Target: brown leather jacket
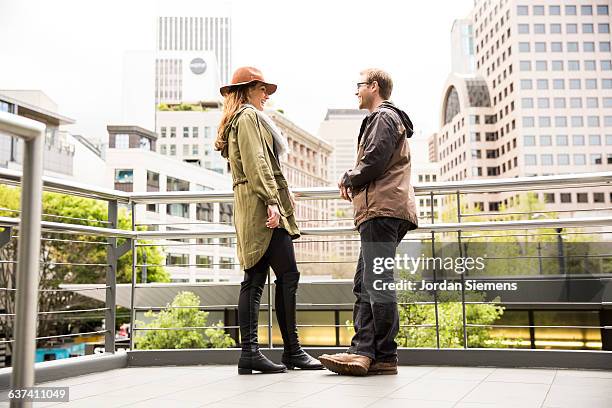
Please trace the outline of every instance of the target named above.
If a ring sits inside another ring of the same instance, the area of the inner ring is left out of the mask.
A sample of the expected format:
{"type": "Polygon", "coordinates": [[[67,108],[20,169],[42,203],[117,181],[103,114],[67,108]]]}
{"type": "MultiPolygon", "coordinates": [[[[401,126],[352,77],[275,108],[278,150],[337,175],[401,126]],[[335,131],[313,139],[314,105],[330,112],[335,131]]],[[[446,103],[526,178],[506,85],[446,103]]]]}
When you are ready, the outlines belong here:
{"type": "Polygon", "coordinates": [[[358,152],[356,164],[354,168],[346,172],[342,179],[342,184],[353,192],[354,220],[356,227],[365,221],[378,217],[391,217],[407,220],[413,224],[412,229],[417,228],[418,223],[414,191],[411,181],[411,162],[410,151],[407,139],[411,137],[413,133],[412,123],[406,113],[396,107],[387,100],[363,120],[358,140],[358,152]]]}

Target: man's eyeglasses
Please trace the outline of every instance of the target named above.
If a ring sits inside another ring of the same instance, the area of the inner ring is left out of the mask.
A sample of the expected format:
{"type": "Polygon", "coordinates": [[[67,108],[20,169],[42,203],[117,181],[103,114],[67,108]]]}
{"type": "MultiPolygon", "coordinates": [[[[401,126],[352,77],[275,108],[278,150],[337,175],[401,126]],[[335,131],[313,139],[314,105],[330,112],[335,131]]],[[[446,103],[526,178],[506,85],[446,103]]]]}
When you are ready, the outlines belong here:
{"type": "Polygon", "coordinates": [[[371,83],[369,82],[359,82],[355,85],[357,86],[357,90],[358,92],[360,88],[362,85],[366,85],[371,83]]]}

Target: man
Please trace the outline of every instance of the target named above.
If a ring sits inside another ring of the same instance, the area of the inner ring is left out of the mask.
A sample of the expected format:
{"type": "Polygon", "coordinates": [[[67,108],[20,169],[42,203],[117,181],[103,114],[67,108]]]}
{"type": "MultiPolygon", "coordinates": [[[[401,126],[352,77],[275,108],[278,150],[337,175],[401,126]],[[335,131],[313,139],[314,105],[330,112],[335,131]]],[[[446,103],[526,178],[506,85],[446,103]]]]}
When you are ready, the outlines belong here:
{"type": "Polygon", "coordinates": [[[389,100],[393,85],[389,74],[379,69],[369,69],[362,72],[356,91],[360,109],[367,109],[370,113],[362,122],[358,139],[358,153],[355,167],[341,177],[338,184],[342,198],[353,202],[355,224],[361,236],[361,249],[355,275],[353,291],[356,297],[353,313],[355,333],[347,353],[320,356],[320,362],[331,371],[344,375],[397,374],[397,345],[394,340],[399,330],[399,318],[396,293],[382,284],[394,281],[393,268],[381,267],[380,259],[394,258],[397,246],[408,231],[417,228],[417,219],[414,192],[411,182],[410,153],[407,139],[413,135],[413,125],[406,113],[394,106],[389,100]]]}

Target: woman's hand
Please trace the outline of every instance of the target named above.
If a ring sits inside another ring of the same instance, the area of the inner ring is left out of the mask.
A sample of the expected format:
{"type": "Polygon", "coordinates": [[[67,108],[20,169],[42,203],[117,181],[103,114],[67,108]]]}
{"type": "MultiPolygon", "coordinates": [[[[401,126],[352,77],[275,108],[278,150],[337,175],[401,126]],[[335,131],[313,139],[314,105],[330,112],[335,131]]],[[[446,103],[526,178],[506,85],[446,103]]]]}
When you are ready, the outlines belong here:
{"type": "Polygon", "coordinates": [[[276,228],[279,226],[280,218],[280,214],[279,210],[278,205],[274,204],[275,205],[268,205],[267,208],[268,218],[266,223],[266,227],[271,228],[276,228]]]}

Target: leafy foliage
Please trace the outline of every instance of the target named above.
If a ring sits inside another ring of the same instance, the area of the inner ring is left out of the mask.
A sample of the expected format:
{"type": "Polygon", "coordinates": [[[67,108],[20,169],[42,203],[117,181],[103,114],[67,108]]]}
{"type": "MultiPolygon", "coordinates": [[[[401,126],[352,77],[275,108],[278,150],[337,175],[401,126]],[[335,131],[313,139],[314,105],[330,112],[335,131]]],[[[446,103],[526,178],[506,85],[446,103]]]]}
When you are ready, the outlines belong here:
{"type": "MultiPolygon", "coordinates": [[[[222,322],[211,325],[216,328],[175,330],[147,330],[141,335],[136,335],[135,340],[138,349],[174,349],[197,348],[226,348],[236,346],[235,341],[224,331],[222,322]]],[[[145,312],[145,317],[153,319],[150,323],[146,325],[142,322],[137,322],[137,327],[152,328],[172,328],[203,327],[207,326],[209,313],[193,307],[200,306],[200,300],[198,296],[191,292],[186,291],[178,293],[169,306],[169,308],[158,313],[151,311],[145,312]],[[186,306],[190,308],[174,308],[186,306]]]]}
{"type": "MultiPolygon", "coordinates": [[[[41,265],[39,279],[39,289],[58,289],[61,284],[102,284],[106,282],[107,258],[107,240],[103,238],[71,234],[43,233],[41,244],[41,265]]],[[[107,226],[108,212],[106,203],[86,198],[45,192],[43,196],[43,219],[49,221],[102,227],[107,226]]],[[[99,312],[95,315],[70,314],[69,318],[65,315],[39,315],[38,336],[50,336],[82,331],[100,330],[102,316],[99,312]]],[[[97,308],[102,306],[99,302],[69,291],[40,291],[39,296],[39,312],[97,308]]],[[[5,262],[0,264],[0,287],[15,288],[15,264],[10,262],[16,260],[17,240],[13,239],[9,244],[0,249],[0,257],[5,262]]],[[[0,216],[14,217],[18,215],[14,210],[19,210],[20,202],[20,190],[14,187],[0,186],[0,206],[5,210],[0,210],[0,216]]],[[[117,283],[131,283],[132,257],[129,252],[118,260],[116,279],[117,283]]],[[[163,255],[156,247],[139,247],[138,263],[142,263],[142,255],[146,253],[148,263],[158,265],[162,263],[163,255]]],[[[169,276],[163,267],[153,266],[148,268],[148,281],[169,282],[169,276]]],[[[0,309],[4,309],[7,313],[14,313],[14,292],[10,291],[6,296],[0,296],[0,309]]],[[[12,319],[0,319],[0,336],[12,337],[12,319]]],[[[131,222],[126,210],[119,212],[118,229],[131,229],[131,222]]]]}

